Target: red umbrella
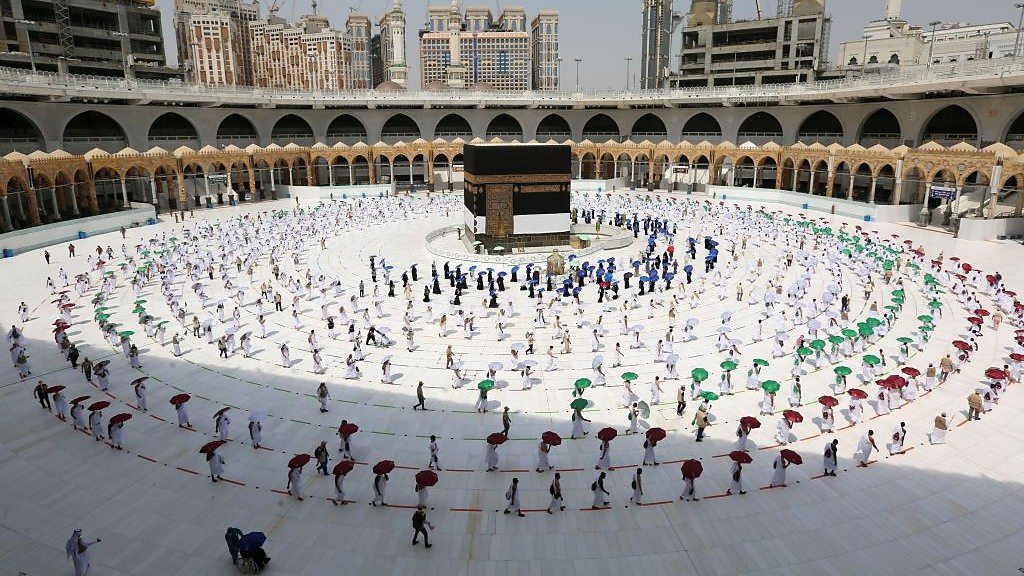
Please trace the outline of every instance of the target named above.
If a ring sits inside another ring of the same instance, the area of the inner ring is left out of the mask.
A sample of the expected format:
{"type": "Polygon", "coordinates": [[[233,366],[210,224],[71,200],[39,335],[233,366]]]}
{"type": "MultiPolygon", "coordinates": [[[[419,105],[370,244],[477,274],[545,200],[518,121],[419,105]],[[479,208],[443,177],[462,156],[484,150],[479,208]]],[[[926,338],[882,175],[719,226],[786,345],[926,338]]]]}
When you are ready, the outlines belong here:
{"type": "Polygon", "coordinates": [[[975,325],[979,325],[983,324],[983,319],[979,317],[968,317],[968,322],[975,325]]]}
{"type": "Polygon", "coordinates": [[[734,451],[730,452],[729,456],[732,460],[741,464],[748,464],[752,462],[752,457],[748,453],[741,451],[734,451]]]}
{"type": "Polygon", "coordinates": [[[961,340],[957,340],[952,343],[954,347],[961,351],[966,351],[972,348],[970,344],[961,340]]]}
{"type": "Polygon", "coordinates": [[[600,440],[608,442],[614,439],[617,435],[617,431],[615,428],[607,427],[600,430],[597,436],[600,440]]]}
{"type": "Polygon", "coordinates": [[[966,276],[962,274],[956,274],[955,277],[962,281],[966,280],[966,276]]]}
{"type": "Polygon", "coordinates": [[[382,460],[373,466],[372,470],[374,474],[386,474],[391,472],[395,467],[395,463],[390,460],[382,460]]]}
{"type": "Polygon", "coordinates": [[[436,472],[429,470],[424,470],[417,473],[415,476],[416,483],[422,486],[430,487],[436,485],[438,478],[436,472]]]}
{"type": "Polygon", "coordinates": [[[913,378],[919,377],[921,373],[917,368],[907,366],[907,367],[902,368],[902,372],[907,375],[913,378]]]}
{"type": "Polygon", "coordinates": [[[799,423],[803,421],[802,415],[798,412],[794,410],[785,410],[783,414],[786,420],[790,421],[792,423],[799,423]]]}
{"type": "Polygon", "coordinates": [[[862,400],[868,398],[867,393],[862,390],[855,388],[853,388],[848,391],[849,397],[854,398],[860,399],[862,400]]]}
{"type": "Polygon", "coordinates": [[[1015,297],[1017,294],[1016,292],[1007,290],[1003,290],[1003,293],[1011,297],[1015,297]]]}
{"type": "Polygon", "coordinates": [[[175,405],[184,404],[190,400],[190,394],[180,393],[175,395],[170,398],[170,403],[175,405]]]}
{"type": "Polygon", "coordinates": [[[204,454],[208,454],[214,452],[218,448],[226,443],[227,441],[219,440],[209,442],[202,446],[199,452],[204,454]]]}
{"type": "Polygon", "coordinates": [[[62,326],[66,327],[71,325],[64,320],[60,319],[53,321],[52,325],[58,327],[62,326]]]}
{"type": "Polygon", "coordinates": [[[659,442],[667,437],[666,431],[662,428],[658,427],[647,429],[646,434],[647,439],[653,442],[659,442]]]}
{"type": "Polygon", "coordinates": [[[780,453],[783,459],[789,463],[798,465],[802,464],[802,458],[799,454],[792,450],[786,449],[782,449],[780,453]]]}
{"type": "Polygon", "coordinates": [[[72,303],[66,303],[62,305],[59,308],[63,310],[72,309],[76,306],[72,303]]]}
{"type": "Polygon", "coordinates": [[[507,441],[508,437],[503,433],[499,432],[495,432],[488,435],[486,439],[486,442],[491,445],[500,445],[507,441]]]}
{"type": "Polygon", "coordinates": [[[962,267],[965,272],[970,272],[973,268],[970,264],[964,263],[963,265],[962,263],[962,267]]]}
{"type": "Polygon", "coordinates": [[[758,429],[761,425],[760,421],[756,418],[752,416],[745,416],[740,419],[740,423],[744,426],[751,429],[758,429]]]}
{"type": "Polygon", "coordinates": [[[562,441],[561,437],[556,433],[552,431],[548,431],[543,433],[541,438],[543,442],[552,446],[559,446],[562,441]]]}
{"type": "Polygon", "coordinates": [[[110,423],[113,424],[124,422],[131,419],[133,415],[129,413],[120,413],[115,415],[110,418],[110,423]]]}
{"type": "Polygon", "coordinates": [[[337,476],[341,475],[345,475],[349,473],[354,467],[354,462],[349,460],[344,460],[335,465],[333,469],[333,474],[337,476]]]}
{"type": "Polygon", "coordinates": [[[906,240],[905,240],[902,242],[906,245],[912,245],[913,243],[913,241],[908,239],[906,240]]]}
{"type": "Polygon", "coordinates": [[[997,380],[1002,380],[1007,378],[1006,372],[1001,369],[992,367],[985,371],[985,376],[992,379],[997,380]]]}
{"type": "Polygon", "coordinates": [[[1011,360],[1018,361],[1018,362],[1023,361],[1024,361],[1024,354],[1016,353],[1014,353],[1009,356],[1011,360]]]}
{"type": "Polygon", "coordinates": [[[702,463],[698,460],[690,459],[683,462],[681,469],[683,477],[687,479],[695,479],[701,476],[703,469],[702,463]]]}
{"type": "Polygon", "coordinates": [[[288,463],[288,467],[291,469],[300,468],[309,462],[313,458],[308,454],[298,454],[291,458],[288,463]]]}
{"type": "Polygon", "coordinates": [[[88,411],[97,411],[102,410],[110,406],[110,402],[103,400],[95,402],[88,406],[88,411]]]}
{"type": "Polygon", "coordinates": [[[357,425],[353,423],[344,423],[339,428],[339,432],[343,435],[348,435],[355,434],[359,429],[357,425]]]}
{"type": "Polygon", "coordinates": [[[819,397],[818,401],[821,404],[828,407],[834,407],[838,405],[838,400],[834,397],[827,395],[819,397]]]}
{"type": "Polygon", "coordinates": [[[57,385],[55,386],[49,386],[47,389],[47,393],[54,393],[59,392],[67,388],[63,385],[57,385]]]}
{"type": "Polygon", "coordinates": [[[215,417],[218,417],[230,410],[230,407],[225,407],[215,412],[215,417]]]}
{"type": "Polygon", "coordinates": [[[906,379],[899,375],[895,374],[889,376],[886,380],[890,382],[895,388],[901,388],[907,386],[908,383],[906,379]]]}
{"type": "Polygon", "coordinates": [[[952,261],[958,262],[962,259],[961,258],[954,256],[948,258],[952,261]]]}
{"type": "Polygon", "coordinates": [[[70,401],[70,404],[73,405],[77,404],[91,397],[87,395],[83,396],[77,397],[70,401]]]}
{"type": "Polygon", "coordinates": [[[993,275],[986,275],[986,277],[985,277],[987,281],[990,285],[994,285],[996,281],[995,276],[993,275]]]}
{"type": "Polygon", "coordinates": [[[990,315],[990,312],[984,309],[975,309],[974,314],[981,317],[985,317],[990,315]]]}

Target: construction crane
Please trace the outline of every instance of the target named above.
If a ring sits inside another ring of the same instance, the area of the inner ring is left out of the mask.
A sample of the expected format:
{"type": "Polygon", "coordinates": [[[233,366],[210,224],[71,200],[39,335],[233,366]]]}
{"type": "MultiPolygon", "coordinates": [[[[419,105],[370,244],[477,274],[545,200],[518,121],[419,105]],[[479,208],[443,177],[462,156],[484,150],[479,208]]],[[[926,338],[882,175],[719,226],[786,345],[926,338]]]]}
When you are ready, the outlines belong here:
{"type": "Polygon", "coordinates": [[[268,16],[276,16],[276,15],[280,9],[281,5],[281,0],[271,0],[267,6],[268,16]]]}
{"type": "Polygon", "coordinates": [[[755,0],[755,5],[757,16],[757,20],[762,20],[763,18],[763,12],[761,2],[761,0],[755,0]]]}

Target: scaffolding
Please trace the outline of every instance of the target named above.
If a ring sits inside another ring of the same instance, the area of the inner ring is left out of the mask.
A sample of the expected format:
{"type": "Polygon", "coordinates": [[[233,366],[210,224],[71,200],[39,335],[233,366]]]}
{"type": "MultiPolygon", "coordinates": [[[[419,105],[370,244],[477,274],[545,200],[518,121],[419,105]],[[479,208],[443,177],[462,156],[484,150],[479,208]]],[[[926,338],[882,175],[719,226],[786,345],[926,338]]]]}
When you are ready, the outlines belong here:
{"type": "Polygon", "coordinates": [[[66,0],[55,0],[53,4],[59,39],[61,55],[69,59],[73,55],[74,43],[70,18],[69,8],[66,0]]]}

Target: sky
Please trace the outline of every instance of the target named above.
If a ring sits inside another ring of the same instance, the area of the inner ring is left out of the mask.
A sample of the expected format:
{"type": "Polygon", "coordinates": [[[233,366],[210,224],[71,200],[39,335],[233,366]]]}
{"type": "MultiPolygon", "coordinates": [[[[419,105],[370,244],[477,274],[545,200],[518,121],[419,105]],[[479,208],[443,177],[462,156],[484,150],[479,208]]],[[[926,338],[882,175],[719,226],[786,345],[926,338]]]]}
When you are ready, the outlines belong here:
{"type": "MultiPolygon", "coordinates": [[[[632,83],[636,84],[641,45],[642,0],[510,0],[509,5],[524,6],[530,19],[541,9],[554,9],[560,12],[560,52],[563,59],[562,86],[573,86],[576,81],[576,58],[581,58],[579,82],[585,88],[623,88],[626,82],[628,65],[632,83]],[[627,65],[625,58],[634,58],[627,65]]],[[[924,25],[932,20],[978,24],[1009,21],[1015,24],[1020,15],[1012,0],[903,0],[903,17],[913,24],[924,25]]],[[[826,10],[833,16],[830,51],[834,63],[840,42],[860,39],[865,23],[883,17],[886,0],[826,0],[826,10]]],[[[330,19],[333,27],[340,30],[351,7],[368,15],[375,23],[394,0],[319,0],[319,11],[330,19]]],[[[427,4],[448,5],[446,0],[401,0],[407,14],[407,53],[411,62],[410,79],[413,86],[419,85],[417,30],[425,20],[427,4]]],[[[173,0],[156,0],[162,12],[169,62],[177,62],[172,30],[173,0]]],[[[279,15],[291,20],[311,11],[310,0],[282,0],[279,15]]],[[[734,18],[752,18],[755,14],[755,0],[734,0],[734,18]]],[[[463,0],[462,5],[488,6],[497,14],[499,3],[494,0],[463,0]]],[[[776,0],[760,0],[765,11],[774,15],[776,0]]],[[[676,0],[675,10],[689,11],[690,0],[676,0]]],[[[264,17],[269,0],[265,0],[261,9],[264,17]]],[[[679,40],[673,38],[673,53],[679,40]]]]}

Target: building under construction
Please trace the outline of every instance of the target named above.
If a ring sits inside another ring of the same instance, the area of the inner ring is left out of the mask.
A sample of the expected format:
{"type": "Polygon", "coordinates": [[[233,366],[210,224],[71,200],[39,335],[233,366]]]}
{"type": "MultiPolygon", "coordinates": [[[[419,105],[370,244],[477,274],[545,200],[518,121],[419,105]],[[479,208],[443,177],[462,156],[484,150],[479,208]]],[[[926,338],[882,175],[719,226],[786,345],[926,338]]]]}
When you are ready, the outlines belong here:
{"type": "Polygon", "coordinates": [[[0,4],[0,65],[35,69],[39,71],[62,71],[81,74],[166,79],[181,76],[180,70],[167,67],[160,15],[152,0],[3,0],[0,4]]]}
{"type": "MultiPolygon", "coordinates": [[[[750,20],[733,20],[733,0],[692,0],[689,13],[684,14],[676,69],[668,74],[662,85],[673,88],[680,87],[775,84],[815,80],[828,66],[828,54],[830,18],[825,12],[825,0],[778,0],[774,14],[764,13],[761,0],[748,0],[755,3],[758,18],[750,20]]],[[[648,55],[645,43],[644,61],[648,55]]]]}

